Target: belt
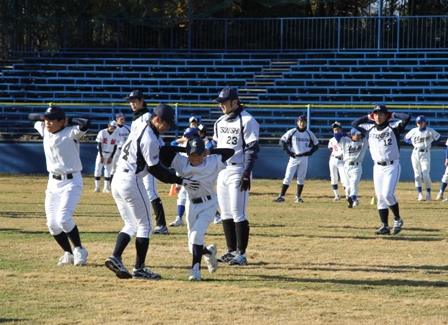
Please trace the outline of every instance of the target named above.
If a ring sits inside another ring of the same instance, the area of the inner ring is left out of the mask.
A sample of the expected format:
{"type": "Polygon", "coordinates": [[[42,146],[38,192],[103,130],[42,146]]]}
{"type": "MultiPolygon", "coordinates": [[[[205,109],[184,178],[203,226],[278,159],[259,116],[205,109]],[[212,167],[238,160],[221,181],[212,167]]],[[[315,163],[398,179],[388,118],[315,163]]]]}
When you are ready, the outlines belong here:
{"type": "Polygon", "coordinates": [[[332,156],[335,158],[339,160],[342,160],[344,158],[341,156],[332,156]]]}
{"type": "Polygon", "coordinates": [[[243,165],[243,163],[228,162],[227,161],[227,165],[230,166],[243,165]]]}
{"type": "Polygon", "coordinates": [[[57,180],[61,181],[59,180],[69,179],[73,179],[73,175],[71,174],[66,174],[60,175],[52,174],[52,178],[56,180],[57,180]]]}
{"type": "Polygon", "coordinates": [[[428,152],[428,150],[426,149],[415,149],[416,151],[421,152],[428,152]]]}
{"type": "Polygon", "coordinates": [[[361,163],[359,162],[348,162],[348,165],[358,165],[361,163]]]}
{"type": "Polygon", "coordinates": [[[132,172],[128,169],[122,169],[123,172],[127,173],[132,172]]]}
{"type": "Polygon", "coordinates": [[[197,198],[191,199],[191,201],[193,204],[197,204],[202,203],[206,201],[211,200],[211,196],[209,195],[208,195],[204,198],[208,199],[204,201],[201,197],[197,198]]]}
{"type": "Polygon", "coordinates": [[[109,153],[111,152],[103,151],[103,153],[109,153]]]}
{"type": "Polygon", "coordinates": [[[382,162],[376,162],[377,165],[384,166],[391,165],[395,162],[393,161],[384,161],[382,162]]]}
{"type": "Polygon", "coordinates": [[[121,150],[122,148],[123,147],[118,147],[118,150],[121,150]]]}

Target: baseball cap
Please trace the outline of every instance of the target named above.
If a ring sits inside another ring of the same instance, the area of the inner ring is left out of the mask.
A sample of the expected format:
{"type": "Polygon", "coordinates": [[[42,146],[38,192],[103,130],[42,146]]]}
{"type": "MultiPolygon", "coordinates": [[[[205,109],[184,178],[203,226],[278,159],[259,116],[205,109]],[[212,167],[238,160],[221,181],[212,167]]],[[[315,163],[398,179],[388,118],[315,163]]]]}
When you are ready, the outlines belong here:
{"type": "Polygon", "coordinates": [[[236,90],[228,87],[229,88],[225,88],[219,93],[219,97],[214,99],[213,101],[216,102],[221,103],[225,102],[229,100],[233,100],[238,99],[238,94],[236,90]]]}
{"type": "Polygon", "coordinates": [[[108,125],[115,128],[119,125],[118,124],[116,121],[110,121],[108,125]]]}
{"type": "Polygon", "coordinates": [[[342,127],[340,122],[336,122],[338,121],[334,122],[332,125],[332,128],[339,127],[341,128],[342,127]]]}
{"type": "Polygon", "coordinates": [[[358,130],[356,128],[352,128],[350,131],[351,134],[354,135],[361,135],[362,133],[358,130]]]}
{"type": "Polygon", "coordinates": [[[169,126],[171,130],[177,130],[178,128],[175,122],[175,112],[173,108],[169,105],[164,104],[160,104],[153,110],[154,114],[162,118],[169,126]]]}
{"type": "Polygon", "coordinates": [[[388,112],[388,110],[386,106],[384,105],[376,105],[373,110],[373,112],[379,112],[387,114],[388,112]]]}
{"type": "Polygon", "coordinates": [[[298,121],[307,121],[307,117],[303,115],[302,115],[298,117],[298,121]]]}
{"type": "Polygon", "coordinates": [[[194,135],[198,136],[198,128],[187,128],[184,133],[183,136],[186,137],[190,138],[191,137],[196,136],[194,135]]]}
{"type": "Polygon", "coordinates": [[[422,115],[418,116],[416,119],[416,123],[421,123],[426,122],[426,118],[422,115]]]}
{"type": "Polygon", "coordinates": [[[61,120],[66,118],[66,115],[64,110],[58,106],[52,106],[48,108],[43,115],[43,117],[48,119],[49,120],[61,120]]]}
{"type": "Polygon", "coordinates": [[[125,115],[121,112],[120,112],[116,114],[116,118],[125,118],[125,115]]]}
{"type": "Polygon", "coordinates": [[[198,122],[197,118],[193,116],[191,118],[190,116],[189,123],[195,122],[198,122]]]}
{"type": "Polygon", "coordinates": [[[201,124],[198,126],[198,130],[204,133],[207,131],[206,125],[205,127],[203,124],[201,124]]]}
{"type": "Polygon", "coordinates": [[[196,153],[201,156],[205,149],[205,145],[203,140],[200,138],[194,137],[188,141],[186,147],[186,151],[187,155],[192,155],[190,154],[196,153]]]}
{"type": "Polygon", "coordinates": [[[139,90],[134,90],[124,99],[128,100],[133,99],[144,99],[144,97],[143,93],[139,90]]]}

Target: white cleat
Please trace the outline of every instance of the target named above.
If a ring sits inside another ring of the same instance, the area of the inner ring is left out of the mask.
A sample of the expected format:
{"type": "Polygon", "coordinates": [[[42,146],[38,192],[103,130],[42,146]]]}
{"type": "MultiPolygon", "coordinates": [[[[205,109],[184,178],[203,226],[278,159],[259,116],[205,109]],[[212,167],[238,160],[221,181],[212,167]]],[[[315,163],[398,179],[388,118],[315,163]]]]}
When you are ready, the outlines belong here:
{"type": "Polygon", "coordinates": [[[353,207],[355,207],[359,205],[359,201],[356,199],[353,203],[353,207]]]}
{"type": "Polygon", "coordinates": [[[217,249],[215,245],[210,245],[206,248],[211,252],[210,256],[208,256],[204,255],[204,259],[206,262],[208,269],[210,273],[214,273],[217,270],[218,266],[218,262],[216,257],[217,249]]]}
{"type": "Polygon", "coordinates": [[[87,260],[88,253],[86,249],[83,247],[76,247],[73,252],[74,258],[74,265],[77,266],[86,264],[87,260]]]}
{"type": "Polygon", "coordinates": [[[94,192],[100,192],[100,188],[96,187],[94,190],[94,192]]]}
{"type": "Polygon", "coordinates": [[[169,224],[170,226],[175,227],[184,226],[184,223],[182,219],[178,216],[177,215],[175,221],[169,224]]]}
{"type": "Polygon", "coordinates": [[[111,189],[109,188],[104,188],[103,191],[103,193],[111,193],[111,189]]]}
{"type": "Polygon", "coordinates": [[[424,201],[423,195],[424,194],[420,193],[418,195],[418,201],[424,201]]]}
{"type": "Polygon", "coordinates": [[[436,198],[436,200],[443,200],[444,198],[443,197],[443,193],[441,192],[439,192],[436,198]]]}
{"type": "Polygon", "coordinates": [[[70,265],[74,264],[74,255],[68,252],[65,252],[64,255],[59,258],[58,265],[61,266],[70,265]]]}
{"type": "Polygon", "coordinates": [[[334,201],[340,201],[340,196],[338,195],[339,196],[335,196],[333,200],[334,201]]]}
{"type": "Polygon", "coordinates": [[[200,270],[196,270],[192,269],[190,271],[189,281],[201,281],[201,274],[200,270]]]}

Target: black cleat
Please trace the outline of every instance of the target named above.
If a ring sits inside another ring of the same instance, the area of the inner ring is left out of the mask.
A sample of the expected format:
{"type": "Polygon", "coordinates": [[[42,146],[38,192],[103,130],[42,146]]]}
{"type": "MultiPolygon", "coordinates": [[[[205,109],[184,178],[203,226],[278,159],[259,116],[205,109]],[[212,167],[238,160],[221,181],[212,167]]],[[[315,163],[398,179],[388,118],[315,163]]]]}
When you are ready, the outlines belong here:
{"type": "Polygon", "coordinates": [[[388,235],[390,234],[390,230],[389,226],[386,226],[384,225],[374,233],[377,235],[388,235]]]}
{"type": "Polygon", "coordinates": [[[393,232],[394,235],[399,233],[400,232],[402,228],[403,222],[402,218],[400,216],[400,218],[394,221],[394,225],[393,232]]]}
{"type": "Polygon", "coordinates": [[[353,206],[353,199],[349,196],[347,199],[348,204],[348,208],[352,208],[353,206]]]}

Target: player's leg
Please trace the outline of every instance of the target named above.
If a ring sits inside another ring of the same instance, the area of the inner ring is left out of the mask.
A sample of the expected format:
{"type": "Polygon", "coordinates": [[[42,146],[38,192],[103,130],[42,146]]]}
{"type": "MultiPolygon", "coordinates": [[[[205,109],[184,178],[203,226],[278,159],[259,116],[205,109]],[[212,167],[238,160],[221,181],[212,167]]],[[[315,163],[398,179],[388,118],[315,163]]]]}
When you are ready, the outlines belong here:
{"type": "Polygon", "coordinates": [[[158,194],[157,189],[157,179],[153,175],[149,174],[143,178],[143,182],[145,187],[155,215],[156,224],[155,233],[160,234],[169,232],[166,226],[166,221],[164,208],[161,200],[158,194]]]}
{"type": "Polygon", "coordinates": [[[418,201],[422,201],[424,200],[422,192],[422,171],[420,162],[418,154],[419,154],[418,150],[413,150],[413,152],[411,156],[411,161],[414,173],[414,177],[415,185],[418,195],[418,201]]]}
{"type": "Polygon", "coordinates": [[[345,170],[344,165],[345,164],[343,160],[338,160],[337,165],[339,176],[341,183],[345,191],[346,198],[349,194],[347,193],[349,193],[347,177],[345,170]]]}
{"type": "Polygon", "coordinates": [[[392,212],[394,216],[394,227],[393,234],[398,234],[401,230],[403,223],[403,221],[400,215],[398,201],[394,193],[397,185],[398,184],[401,171],[401,166],[398,161],[391,165],[382,167],[384,171],[383,176],[383,195],[387,204],[392,212]]]}
{"type": "Polygon", "coordinates": [[[431,192],[432,182],[430,176],[430,165],[431,163],[430,152],[424,152],[426,153],[422,153],[420,161],[421,165],[423,181],[426,191],[426,201],[430,201],[431,199],[431,192]]]}
{"type": "Polygon", "coordinates": [[[334,201],[338,201],[340,200],[340,196],[338,190],[338,172],[337,161],[340,161],[332,156],[329,160],[330,181],[334,194],[334,201]]]}
{"type": "Polygon", "coordinates": [[[113,165],[112,164],[107,164],[107,160],[110,158],[110,154],[106,154],[104,157],[105,161],[104,170],[104,185],[103,192],[108,193],[112,192],[111,191],[111,178],[113,165]]]}
{"type": "Polygon", "coordinates": [[[221,256],[218,259],[219,262],[228,262],[235,257],[236,253],[237,245],[237,241],[235,224],[232,211],[230,204],[230,192],[228,180],[233,168],[229,166],[228,168],[221,171],[218,176],[217,183],[217,195],[219,204],[221,211],[222,224],[226,242],[226,252],[221,256]]]}
{"type": "Polygon", "coordinates": [[[301,199],[303,189],[304,187],[307,170],[308,162],[308,157],[302,157],[301,159],[300,157],[300,162],[297,166],[297,189],[295,201],[297,203],[302,203],[304,202],[302,198],[301,199]]]}
{"type": "Polygon", "coordinates": [[[448,167],[446,167],[445,171],[442,177],[441,182],[439,193],[437,197],[437,200],[443,200],[443,202],[448,202],[448,198],[446,199],[443,198],[443,195],[446,188],[448,184],[448,167]]]}
{"type": "Polygon", "coordinates": [[[170,223],[170,226],[176,227],[180,226],[184,226],[185,224],[183,220],[183,216],[185,212],[185,208],[187,203],[187,192],[184,186],[181,186],[179,192],[178,191],[177,206],[177,215],[174,221],[170,223]]]}
{"type": "Polygon", "coordinates": [[[388,217],[389,213],[388,206],[383,195],[383,166],[378,165],[374,164],[373,171],[374,187],[377,199],[377,207],[379,215],[382,225],[374,234],[381,235],[390,234],[390,230],[388,222],[388,217]]]}
{"type": "Polygon", "coordinates": [[[350,173],[346,175],[350,175],[349,181],[350,195],[353,201],[353,206],[355,207],[359,205],[358,196],[359,187],[359,183],[361,179],[362,173],[362,165],[357,165],[353,166],[350,166],[350,173]]]}
{"type": "Polygon", "coordinates": [[[274,198],[274,202],[283,202],[285,201],[284,197],[295,174],[299,160],[295,158],[290,157],[286,168],[285,175],[284,179],[283,179],[281,191],[279,196],[275,199],[274,198]]]}
{"type": "Polygon", "coordinates": [[[95,187],[94,192],[100,192],[100,182],[103,165],[100,161],[100,155],[98,154],[95,161],[94,177],[95,183],[95,187]]]}

